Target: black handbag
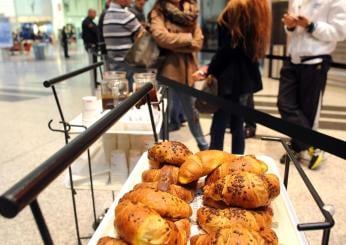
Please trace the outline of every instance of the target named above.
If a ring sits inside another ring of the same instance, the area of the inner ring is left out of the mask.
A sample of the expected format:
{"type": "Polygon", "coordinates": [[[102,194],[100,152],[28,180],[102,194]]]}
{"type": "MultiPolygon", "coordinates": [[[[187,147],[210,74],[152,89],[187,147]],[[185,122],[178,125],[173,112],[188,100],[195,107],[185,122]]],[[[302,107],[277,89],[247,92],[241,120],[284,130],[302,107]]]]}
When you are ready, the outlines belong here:
{"type": "MultiPolygon", "coordinates": [[[[217,81],[214,77],[210,76],[204,81],[204,82],[203,86],[201,90],[203,92],[216,96],[218,95],[218,83],[217,81]]],[[[205,114],[211,114],[215,113],[218,109],[218,107],[207,102],[201,99],[197,99],[195,102],[195,107],[200,113],[205,114]]]]}

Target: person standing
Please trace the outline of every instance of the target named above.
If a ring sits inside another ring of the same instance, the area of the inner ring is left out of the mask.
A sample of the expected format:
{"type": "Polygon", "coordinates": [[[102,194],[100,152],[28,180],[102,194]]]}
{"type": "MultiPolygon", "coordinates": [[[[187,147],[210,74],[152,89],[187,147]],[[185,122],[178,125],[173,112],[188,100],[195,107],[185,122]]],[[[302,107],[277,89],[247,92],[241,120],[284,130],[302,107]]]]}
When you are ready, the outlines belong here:
{"type": "Polygon", "coordinates": [[[103,26],[103,34],[106,46],[107,56],[106,60],[108,69],[111,70],[119,70],[127,72],[127,78],[129,82],[129,88],[132,92],[133,76],[134,72],[144,72],[145,69],[134,67],[132,67],[124,62],[124,59],[128,51],[133,45],[135,39],[137,35],[141,29],[141,24],[132,12],[128,11],[127,6],[128,8],[132,0],[112,0],[108,9],[104,17],[103,26]]]}
{"type": "MultiPolygon", "coordinates": [[[[90,63],[97,63],[97,57],[98,37],[98,31],[97,26],[94,22],[93,20],[95,19],[96,15],[96,10],[95,10],[91,8],[89,10],[88,8],[88,13],[87,17],[83,20],[82,25],[82,37],[86,51],[87,51],[90,58],[90,63]]],[[[96,83],[97,79],[97,69],[94,69],[94,79],[95,83],[96,83]]],[[[95,88],[98,86],[95,84],[95,88]]]]}
{"type": "Polygon", "coordinates": [[[99,18],[98,27],[98,45],[100,49],[103,56],[106,55],[106,47],[103,34],[103,25],[104,17],[108,8],[109,8],[111,1],[112,0],[106,0],[105,7],[105,8],[102,12],[99,18]]]}
{"type": "MultiPolygon", "coordinates": [[[[197,70],[197,63],[195,55],[202,47],[203,43],[203,37],[202,32],[198,24],[198,12],[197,1],[193,0],[157,0],[149,15],[149,22],[153,37],[164,54],[165,58],[159,70],[159,74],[177,82],[190,86],[194,85],[192,78],[193,72],[197,70]]],[[[174,91],[177,98],[181,103],[191,132],[195,139],[200,150],[204,150],[208,149],[208,144],[203,134],[200,123],[198,111],[194,107],[193,99],[189,96],[177,91],[170,89],[170,91],[174,91]]],[[[174,104],[170,103],[171,107],[174,104]]]]}
{"type": "Polygon", "coordinates": [[[68,53],[68,36],[66,32],[66,26],[64,26],[61,33],[61,40],[62,46],[64,50],[64,57],[66,58],[70,58],[70,57],[68,53]]]}
{"type": "MultiPolygon", "coordinates": [[[[301,126],[315,130],[317,129],[323,94],[326,86],[327,75],[330,65],[331,58],[330,54],[334,51],[338,41],[343,41],[346,37],[346,4],[344,0],[326,0],[322,1],[296,0],[290,0],[288,13],[283,16],[282,21],[286,29],[289,38],[288,49],[289,60],[284,62],[281,72],[278,99],[278,108],[282,118],[283,119],[301,126]]],[[[307,163],[310,169],[317,169],[322,162],[323,158],[323,154],[320,150],[311,148],[308,144],[293,138],[291,141],[292,148],[297,154],[298,159],[303,163],[307,163]]],[[[287,155],[285,155],[281,158],[281,162],[285,162],[287,155]]]]}
{"type": "MultiPolygon", "coordinates": [[[[228,100],[245,106],[249,95],[262,89],[262,82],[259,68],[258,59],[263,58],[270,42],[271,20],[271,13],[268,1],[264,0],[232,0],[227,3],[225,8],[218,19],[218,48],[209,65],[202,68],[193,75],[194,80],[201,80],[205,79],[209,76],[214,76],[218,83],[218,95],[228,100]]],[[[214,113],[210,132],[211,136],[210,149],[223,150],[224,142],[224,136],[227,123],[230,123],[232,135],[232,145],[231,152],[234,154],[244,154],[245,146],[245,138],[243,126],[244,122],[244,117],[234,115],[220,109],[214,113]]]]}
{"type": "Polygon", "coordinates": [[[144,7],[147,0],[135,0],[133,6],[128,9],[135,15],[139,22],[142,22],[140,23],[145,24],[146,20],[144,13],[144,7]]]}

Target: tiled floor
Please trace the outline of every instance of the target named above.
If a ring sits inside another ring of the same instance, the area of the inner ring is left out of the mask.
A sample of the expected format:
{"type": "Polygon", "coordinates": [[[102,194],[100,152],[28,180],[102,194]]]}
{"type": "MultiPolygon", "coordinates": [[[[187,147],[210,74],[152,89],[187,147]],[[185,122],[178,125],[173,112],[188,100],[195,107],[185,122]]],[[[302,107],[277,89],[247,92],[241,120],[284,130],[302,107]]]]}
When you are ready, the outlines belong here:
{"type": "MultiPolygon", "coordinates": [[[[71,59],[66,60],[54,49],[49,50],[49,55],[46,61],[35,61],[31,55],[10,57],[4,61],[0,61],[0,132],[2,136],[0,142],[0,193],[2,193],[59,149],[64,145],[63,135],[49,131],[47,124],[50,119],[54,119],[53,126],[59,127],[57,110],[51,90],[41,86],[44,80],[87,65],[87,57],[82,49],[74,47],[71,53],[71,59]]],[[[345,160],[329,155],[325,164],[317,171],[306,170],[307,174],[325,202],[334,206],[336,210],[335,218],[336,224],[331,234],[331,244],[345,244],[346,238],[346,214],[345,210],[346,202],[346,193],[344,179],[345,172],[344,168],[345,160]]],[[[56,244],[76,244],[71,197],[70,191],[63,186],[63,175],[50,185],[38,198],[56,244]]],[[[344,99],[346,88],[327,86],[321,120],[321,132],[345,140],[346,136],[346,103],[344,99]]],[[[40,244],[41,240],[29,209],[27,208],[11,221],[0,216],[0,244],[40,244]]],[[[70,120],[80,112],[81,104],[81,97],[90,94],[89,87],[89,73],[58,85],[57,88],[65,114],[66,120],[70,120]]],[[[298,175],[292,167],[289,183],[288,191],[300,221],[305,222],[322,221],[317,208],[298,175]]],[[[89,191],[80,191],[76,194],[81,233],[82,236],[92,235],[92,219],[90,195],[89,191]]],[[[255,96],[256,108],[278,116],[275,104],[278,86],[278,81],[265,79],[264,90],[255,96]]],[[[269,155],[277,161],[284,151],[278,143],[262,141],[258,139],[248,139],[245,153],[262,154],[269,155]]],[[[96,191],[97,211],[100,215],[110,204],[112,200],[111,192],[96,191]]],[[[171,134],[171,138],[185,142],[194,151],[198,150],[186,126],[179,131],[171,134]]],[[[320,244],[321,232],[308,232],[307,236],[311,244],[320,244]]],[[[261,135],[280,135],[267,128],[259,126],[257,133],[261,135]]],[[[202,122],[205,134],[209,131],[210,119],[203,117],[202,122]]],[[[229,150],[230,142],[230,134],[225,138],[225,150],[229,150]]],[[[283,166],[278,164],[279,169],[283,174],[283,166]]]]}

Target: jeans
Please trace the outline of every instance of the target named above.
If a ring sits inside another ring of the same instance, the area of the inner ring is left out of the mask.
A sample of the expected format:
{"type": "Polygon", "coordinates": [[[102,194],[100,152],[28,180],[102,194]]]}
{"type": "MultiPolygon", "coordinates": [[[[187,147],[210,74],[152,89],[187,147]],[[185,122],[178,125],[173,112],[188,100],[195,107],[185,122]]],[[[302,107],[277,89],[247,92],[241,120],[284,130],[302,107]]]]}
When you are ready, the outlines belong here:
{"type": "MultiPolygon", "coordinates": [[[[191,97],[182,93],[178,93],[178,92],[174,90],[174,92],[176,96],[177,101],[180,101],[184,114],[186,117],[190,131],[194,137],[197,143],[200,150],[204,150],[208,149],[208,145],[207,141],[206,141],[202,131],[199,119],[199,115],[198,111],[194,108],[194,99],[191,97]]],[[[171,110],[175,105],[171,103],[170,102],[170,106],[169,110],[171,110]]],[[[169,90],[171,97],[172,91],[172,89],[169,90]]]]}
{"type": "Polygon", "coordinates": [[[184,118],[183,106],[180,99],[179,98],[174,90],[170,90],[170,97],[169,95],[170,103],[170,107],[169,114],[170,112],[169,119],[169,124],[170,128],[175,129],[179,129],[184,118]]]}
{"type": "MultiPolygon", "coordinates": [[[[214,113],[212,121],[211,130],[210,135],[211,133],[211,138],[210,149],[223,150],[224,142],[224,136],[227,125],[230,121],[230,125],[232,134],[232,145],[231,152],[234,154],[244,154],[245,146],[245,136],[243,128],[244,122],[244,118],[236,116],[222,110],[218,110],[218,111],[214,113]]],[[[248,95],[243,95],[239,97],[228,97],[224,98],[236,103],[238,103],[242,105],[246,105],[248,95]]]]}

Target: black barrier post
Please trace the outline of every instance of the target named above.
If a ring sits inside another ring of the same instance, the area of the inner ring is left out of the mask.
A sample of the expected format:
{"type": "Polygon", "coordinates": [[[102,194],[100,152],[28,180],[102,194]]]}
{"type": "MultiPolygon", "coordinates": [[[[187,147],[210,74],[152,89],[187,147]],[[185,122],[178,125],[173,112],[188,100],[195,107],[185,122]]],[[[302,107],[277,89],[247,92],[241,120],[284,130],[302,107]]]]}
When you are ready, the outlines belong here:
{"type": "Polygon", "coordinates": [[[150,96],[148,93],[146,96],[146,101],[148,106],[150,118],[153,132],[155,143],[158,143],[158,138],[156,129],[155,122],[152,109],[151,105],[150,96]]]}

